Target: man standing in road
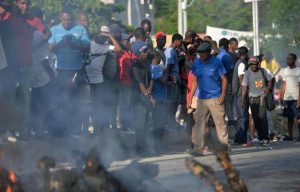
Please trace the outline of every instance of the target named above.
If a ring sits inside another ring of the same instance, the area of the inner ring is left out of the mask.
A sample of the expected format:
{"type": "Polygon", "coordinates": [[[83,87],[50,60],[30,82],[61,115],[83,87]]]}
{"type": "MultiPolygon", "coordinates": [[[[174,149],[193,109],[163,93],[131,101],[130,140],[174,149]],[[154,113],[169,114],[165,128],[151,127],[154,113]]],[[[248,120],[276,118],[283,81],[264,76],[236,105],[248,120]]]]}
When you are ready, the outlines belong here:
{"type": "Polygon", "coordinates": [[[76,84],[74,80],[80,75],[83,66],[82,59],[82,53],[89,50],[89,40],[88,35],[86,29],[82,26],[73,24],[72,13],[68,10],[63,10],[60,15],[61,23],[52,27],[51,30],[52,35],[48,42],[49,42],[50,50],[56,54],[57,60],[57,70],[58,74],[56,82],[57,92],[58,93],[57,100],[57,105],[61,107],[64,112],[65,117],[64,118],[68,123],[67,128],[75,135],[81,134],[80,132],[82,119],[80,116],[80,106],[82,102],[80,96],[82,86],[77,86],[80,84],[76,84]]]}
{"type": "Polygon", "coordinates": [[[268,143],[269,139],[268,134],[268,128],[267,113],[265,96],[270,92],[272,84],[271,83],[271,79],[273,78],[265,69],[259,68],[259,61],[257,57],[251,57],[248,61],[249,67],[244,76],[242,84],[243,88],[242,91],[242,95],[241,104],[244,104],[245,99],[248,89],[249,95],[249,101],[255,127],[257,131],[259,141],[263,144],[268,143]]]}
{"type": "MultiPolygon", "coordinates": [[[[194,62],[192,71],[193,75],[193,81],[191,95],[195,94],[197,87],[199,91],[196,111],[194,112],[195,126],[194,128],[195,132],[195,148],[192,154],[198,155],[202,153],[202,151],[206,145],[216,154],[217,158],[224,170],[228,179],[228,181],[233,191],[248,191],[244,183],[240,178],[235,168],[232,166],[227,147],[228,143],[228,134],[224,116],[225,114],[224,103],[227,85],[226,69],[219,59],[216,58],[211,55],[211,45],[207,42],[200,45],[197,50],[200,56],[194,62]],[[208,126],[208,116],[211,114],[215,123],[216,127],[217,136],[210,134],[211,130],[208,126]]],[[[187,107],[191,109],[192,97],[190,97],[187,107]]]]}
{"type": "MultiPolygon", "coordinates": [[[[299,93],[300,79],[300,68],[296,66],[297,57],[294,53],[290,53],[287,58],[287,63],[288,67],[283,69],[283,84],[281,92],[281,97],[284,101],[284,116],[288,118],[288,136],[282,139],[285,140],[293,140],[293,133],[294,117],[295,119],[296,117],[299,130],[299,134],[300,132],[300,97],[299,93]]],[[[300,135],[297,139],[297,141],[300,141],[300,135]]]]}

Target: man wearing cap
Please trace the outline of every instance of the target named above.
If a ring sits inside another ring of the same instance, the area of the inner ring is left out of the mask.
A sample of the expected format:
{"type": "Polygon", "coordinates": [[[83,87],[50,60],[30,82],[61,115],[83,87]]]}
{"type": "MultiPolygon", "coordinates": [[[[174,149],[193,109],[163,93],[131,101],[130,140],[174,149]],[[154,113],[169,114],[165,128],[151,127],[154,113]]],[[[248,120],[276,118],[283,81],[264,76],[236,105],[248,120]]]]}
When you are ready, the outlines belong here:
{"type": "Polygon", "coordinates": [[[165,63],[166,65],[166,57],[164,53],[165,51],[166,39],[166,35],[162,32],[157,32],[155,36],[156,41],[157,45],[156,50],[160,53],[161,57],[161,61],[160,66],[164,67],[165,68],[166,68],[165,63]]]}
{"type": "Polygon", "coordinates": [[[113,88],[110,80],[105,76],[104,71],[104,65],[109,64],[116,61],[111,61],[114,59],[110,54],[117,54],[121,49],[119,44],[107,27],[101,27],[101,31],[95,38],[95,40],[91,42],[91,53],[95,55],[91,57],[91,64],[86,66],[86,70],[88,77],[89,81],[91,98],[92,102],[92,112],[91,114],[94,130],[98,135],[100,131],[105,130],[107,131],[113,121],[112,116],[112,101],[113,94],[112,90],[113,88]],[[112,41],[112,45],[107,42],[112,41]]]}
{"type": "MultiPolygon", "coordinates": [[[[191,153],[197,155],[201,154],[206,144],[216,155],[218,160],[223,168],[228,179],[228,181],[233,191],[247,191],[246,186],[239,176],[236,170],[231,163],[227,147],[228,143],[228,133],[224,117],[225,114],[224,103],[227,85],[226,69],[219,59],[211,55],[211,44],[206,42],[199,46],[197,50],[199,54],[200,58],[197,58],[194,62],[192,70],[193,76],[193,83],[191,91],[191,95],[195,94],[197,87],[199,91],[196,111],[194,113],[195,124],[194,131],[194,140],[195,148],[191,153]],[[217,135],[214,135],[208,126],[208,118],[210,114],[213,118],[216,128],[217,135]]],[[[190,97],[187,107],[191,109],[192,97],[190,97]]]]}
{"type": "Polygon", "coordinates": [[[137,144],[137,153],[144,153],[149,151],[146,140],[149,126],[148,125],[148,121],[150,105],[151,87],[151,73],[149,65],[147,63],[147,54],[148,48],[146,43],[141,41],[133,43],[132,49],[138,59],[133,63],[132,74],[133,74],[132,89],[132,105],[134,106],[133,111],[133,126],[135,130],[136,134],[137,144]]]}
{"type": "MultiPolygon", "coordinates": [[[[214,120],[216,126],[217,134],[217,138],[213,141],[220,144],[215,146],[219,146],[222,148],[217,148],[214,150],[220,150],[225,149],[228,142],[228,134],[226,124],[224,118],[225,111],[224,106],[225,95],[227,86],[226,70],[224,66],[220,60],[210,55],[211,47],[210,43],[202,43],[198,48],[198,52],[201,58],[197,58],[194,62],[192,70],[193,76],[193,83],[191,91],[191,95],[194,95],[197,88],[199,89],[197,109],[194,117],[196,122],[194,123],[197,128],[197,132],[195,145],[197,149],[200,153],[207,141],[205,130],[207,126],[208,115],[211,114],[214,120]]],[[[188,103],[188,108],[191,108],[192,98],[188,103]]]]}
{"type": "Polygon", "coordinates": [[[266,107],[265,96],[270,92],[272,85],[271,81],[273,77],[265,70],[259,67],[259,61],[257,57],[250,57],[248,61],[249,67],[244,76],[242,83],[243,88],[242,89],[242,94],[241,103],[243,106],[247,92],[248,90],[249,101],[255,127],[257,131],[258,138],[262,144],[268,143],[269,139],[268,134],[268,127],[266,107]]]}
{"type": "Polygon", "coordinates": [[[121,129],[126,130],[131,129],[132,127],[131,120],[132,122],[132,108],[131,104],[132,90],[131,88],[132,84],[131,70],[132,70],[133,61],[137,59],[136,55],[134,54],[130,48],[130,37],[127,33],[123,33],[122,32],[121,37],[120,45],[122,49],[118,54],[117,61],[118,61],[119,69],[119,75],[118,75],[120,83],[119,92],[120,93],[119,98],[119,109],[120,107],[119,117],[121,124],[121,129]]]}

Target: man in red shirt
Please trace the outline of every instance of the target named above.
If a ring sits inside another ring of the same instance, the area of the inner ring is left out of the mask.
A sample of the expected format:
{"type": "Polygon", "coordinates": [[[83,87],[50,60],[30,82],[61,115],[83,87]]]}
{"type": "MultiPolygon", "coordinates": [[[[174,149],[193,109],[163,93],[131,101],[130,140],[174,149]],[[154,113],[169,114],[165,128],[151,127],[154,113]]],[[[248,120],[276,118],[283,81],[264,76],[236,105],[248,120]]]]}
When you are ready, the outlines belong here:
{"type": "Polygon", "coordinates": [[[17,92],[16,105],[16,112],[17,116],[16,119],[15,130],[20,132],[21,139],[27,139],[30,132],[29,128],[30,120],[30,90],[32,73],[31,69],[33,61],[32,56],[32,52],[33,34],[36,29],[36,25],[34,25],[37,22],[33,22],[33,26],[32,26],[26,21],[30,19],[27,13],[27,0],[14,0],[15,8],[11,16],[12,24],[12,28],[15,33],[16,51],[16,57],[18,58],[18,62],[15,64],[16,68],[16,74],[18,85],[16,92],[17,92]]]}
{"type": "Polygon", "coordinates": [[[132,92],[131,88],[132,82],[130,72],[132,68],[133,61],[137,59],[136,55],[131,51],[130,46],[130,37],[127,33],[122,33],[121,36],[121,40],[120,44],[122,48],[122,49],[119,53],[117,58],[119,66],[120,72],[119,70],[120,90],[119,101],[121,126],[123,130],[127,130],[131,128],[132,126],[130,122],[132,121],[132,115],[130,102],[131,100],[132,92]]]}

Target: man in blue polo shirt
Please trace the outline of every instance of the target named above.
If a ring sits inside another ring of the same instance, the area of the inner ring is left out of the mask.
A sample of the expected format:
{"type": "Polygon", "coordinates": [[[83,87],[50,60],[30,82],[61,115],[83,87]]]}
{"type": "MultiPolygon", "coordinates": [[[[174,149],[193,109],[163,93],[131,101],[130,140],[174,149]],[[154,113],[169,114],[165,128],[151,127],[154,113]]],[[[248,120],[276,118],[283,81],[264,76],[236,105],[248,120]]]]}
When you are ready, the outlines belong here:
{"type": "MultiPolygon", "coordinates": [[[[223,168],[228,179],[228,181],[233,191],[246,191],[246,186],[239,176],[236,170],[232,165],[227,148],[228,140],[228,134],[226,124],[224,118],[225,112],[224,105],[227,83],[226,71],[224,66],[219,59],[211,56],[211,47],[210,43],[203,43],[197,49],[200,57],[195,60],[192,68],[193,80],[191,95],[195,94],[197,87],[199,91],[196,111],[194,112],[195,125],[194,129],[195,133],[195,148],[191,153],[197,155],[202,154],[204,147],[207,146],[216,154],[218,160],[223,168]],[[209,115],[212,115],[216,128],[217,136],[210,134],[212,128],[208,126],[209,115]]],[[[188,102],[188,108],[191,108],[192,96],[188,102]]]]}
{"type": "Polygon", "coordinates": [[[194,62],[192,70],[193,74],[193,83],[191,93],[191,95],[194,95],[197,87],[199,89],[198,102],[198,107],[196,110],[195,118],[198,136],[196,138],[196,143],[195,143],[200,151],[205,145],[206,139],[205,131],[207,124],[208,115],[211,114],[214,120],[216,127],[218,137],[215,141],[224,145],[225,147],[228,143],[228,134],[226,124],[224,118],[225,113],[224,104],[225,96],[227,85],[227,80],[225,67],[223,65],[220,60],[210,55],[209,51],[211,47],[209,43],[205,43],[199,46],[199,50],[200,58],[197,58],[194,62]]]}
{"type": "Polygon", "coordinates": [[[83,62],[82,53],[89,50],[89,40],[88,35],[86,29],[82,26],[73,24],[71,11],[67,10],[63,10],[60,15],[61,23],[50,28],[52,35],[49,40],[50,50],[54,52],[56,56],[57,60],[56,66],[57,70],[57,79],[56,83],[57,93],[56,97],[58,102],[57,104],[64,112],[65,117],[64,118],[67,123],[65,126],[68,129],[72,128],[72,130],[66,130],[75,135],[80,134],[81,123],[82,117],[80,117],[80,99],[80,94],[82,86],[75,83],[75,79],[79,77],[82,73],[83,62]]]}

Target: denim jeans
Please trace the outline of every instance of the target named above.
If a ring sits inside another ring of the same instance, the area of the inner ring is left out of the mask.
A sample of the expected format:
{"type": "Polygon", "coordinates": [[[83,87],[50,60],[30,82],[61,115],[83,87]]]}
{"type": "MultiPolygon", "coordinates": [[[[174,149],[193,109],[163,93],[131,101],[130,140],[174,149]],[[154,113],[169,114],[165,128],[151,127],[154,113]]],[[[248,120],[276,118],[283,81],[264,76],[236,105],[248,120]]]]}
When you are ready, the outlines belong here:
{"type": "Polygon", "coordinates": [[[237,114],[238,120],[237,118],[238,128],[235,137],[234,142],[239,144],[243,144],[247,143],[247,132],[249,128],[249,117],[248,108],[249,102],[248,104],[248,99],[245,99],[243,107],[241,104],[241,97],[240,95],[236,95],[236,108],[237,114]]]}
{"type": "Polygon", "coordinates": [[[156,103],[152,110],[153,128],[153,133],[155,144],[155,148],[157,148],[161,147],[164,135],[164,132],[167,121],[166,106],[166,102],[162,101],[156,101],[156,103]]]}
{"type": "Polygon", "coordinates": [[[121,124],[122,129],[132,128],[132,107],[131,102],[132,92],[132,88],[129,86],[120,86],[119,92],[120,90],[119,99],[119,117],[121,124]]]}

